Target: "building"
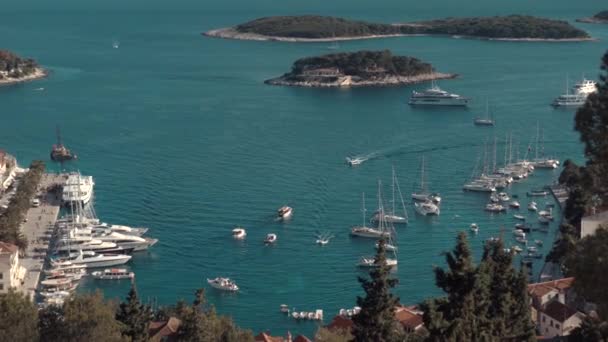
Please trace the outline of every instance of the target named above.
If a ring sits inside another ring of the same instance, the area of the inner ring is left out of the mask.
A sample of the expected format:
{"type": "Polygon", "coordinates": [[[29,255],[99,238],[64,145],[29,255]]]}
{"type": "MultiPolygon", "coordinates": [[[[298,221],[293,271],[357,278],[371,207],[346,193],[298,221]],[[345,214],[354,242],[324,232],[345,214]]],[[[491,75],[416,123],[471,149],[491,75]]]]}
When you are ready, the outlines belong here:
{"type": "MultiPolygon", "coordinates": [[[[425,331],[423,320],[423,312],[416,309],[416,307],[397,306],[395,310],[395,318],[403,327],[405,331],[421,333],[425,331]]],[[[354,324],[351,318],[341,315],[336,315],[326,328],[333,331],[338,330],[348,331],[350,332],[354,324]]]]}
{"type": "Polygon", "coordinates": [[[584,314],[580,313],[575,309],[556,300],[554,300],[547,304],[545,308],[539,314],[539,323],[538,327],[541,334],[546,337],[552,338],[556,336],[566,336],[570,334],[572,330],[579,326],[584,318],[584,314]]]}
{"type": "Polygon", "coordinates": [[[262,332],[255,336],[254,340],[257,342],[286,342],[287,340],[282,337],[275,337],[271,336],[269,332],[267,333],[262,332]]]}
{"type": "Polygon", "coordinates": [[[180,320],[174,317],[170,317],[167,321],[162,321],[150,322],[148,329],[149,341],[154,342],[166,341],[167,342],[174,341],[178,341],[178,330],[181,324],[180,320]]]}
{"type": "Polygon", "coordinates": [[[0,242],[0,293],[7,293],[10,287],[19,291],[24,283],[26,272],[25,267],[21,266],[19,260],[19,252],[18,247],[10,243],[0,242]]]}
{"type": "Polygon", "coordinates": [[[14,157],[8,154],[4,151],[0,149],[0,193],[4,192],[13,182],[15,176],[16,166],[16,161],[14,157]]]}
{"type": "Polygon", "coordinates": [[[600,225],[608,225],[608,210],[605,210],[597,212],[594,207],[591,214],[584,216],[581,220],[580,238],[583,238],[589,235],[593,235],[600,225]]]}

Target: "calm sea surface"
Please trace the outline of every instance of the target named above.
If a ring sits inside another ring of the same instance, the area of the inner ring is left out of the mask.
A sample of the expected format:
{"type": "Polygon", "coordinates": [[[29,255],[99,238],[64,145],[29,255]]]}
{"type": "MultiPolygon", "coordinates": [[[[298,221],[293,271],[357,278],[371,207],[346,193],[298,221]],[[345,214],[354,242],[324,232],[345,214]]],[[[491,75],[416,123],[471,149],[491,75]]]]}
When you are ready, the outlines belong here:
{"type": "MultiPolygon", "coordinates": [[[[433,64],[439,71],[459,73],[460,78],[439,83],[445,89],[474,98],[470,109],[411,109],[406,103],[410,92],[429,85],[368,89],[303,89],[266,86],[263,80],[285,73],[296,58],[329,52],[327,44],[302,44],[224,40],[201,37],[200,32],[267,15],[312,13],[391,22],[451,16],[523,13],[569,20],[592,14],[604,8],[602,1],[461,1],[389,1],[378,3],[355,1],[257,2],[234,0],[208,2],[133,2],[127,7],[114,0],[88,8],[81,1],[27,2],[38,8],[8,7],[0,14],[1,47],[33,58],[52,71],[46,80],[0,88],[0,146],[17,156],[22,166],[34,159],[47,159],[56,123],[62,126],[65,141],[81,158],[69,166],[95,178],[96,212],[104,222],[150,227],[149,235],[161,239],[150,251],[135,255],[130,265],[137,275],[137,285],[142,297],[167,305],[182,297],[190,301],[196,288],[206,286],[206,277],[227,276],[234,278],[243,290],[234,296],[208,290],[209,300],[243,327],[283,334],[288,330],[310,334],[318,326],[310,322],[298,323],[281,315],[277,309],[282,302],[301,310],[325,309],[327,322],[341,307],[352,307],[361,290],[356,277],[363,274],[354,266],[359,256],[373,254],[373,241],[349,238],[349,227],[360,222],[361,192],[367,193],[368,210],[373,210],[378,179],[383,180],[387,194],[393,164],[407,198],[419,178],[420,158],[425,154],[431,190],[442,192],[443,201],[441,217],[427,218],[416,216],[409,202],[410,225],[397,228],[399,249],[396,292],[408,305],[439,293],[433,282],[432,265],[444,265],[441,253],[453,246],[456,234],[475,222],[481,227],[479,235],[470,237],[477,256],[486,238],[499,235],[501,225],[510,241],[514,214],[489,215],[482,210],[488,196],[461,191],[486,142],[498,137],[497,160],[502,164],[505,134],[512,133],[522,158],[535,137],[537,121],[543,127],[546,152],[560,158],[582,159],[582,149],[572,128],[574,110],[553,110],[549,101],[564,91],[567,73],[573,81],[583,74],[596,79],[600,57],[607,47],[608,26],[577,24],[601,41],[580,43],[518,43],[426,37],[398,38],[340,43],[340,51],[391,49],[394,53],[415,56],[433,64]],[[484,113],[486,99],[495,112],[496,128],[473,127],[472,118],[484,113]],[[274,221],[275,210],[286,202],[295,208],[293,221],[285,224],[274,221]],[[342,163],[348,154],[375,154],[373,158],[353,170],[342,163]],[[336,236],[327,247],[315,246],[315,231],[329,231],[336,236]],[[247,241],[234,242],[229,231],[238,224],[248,229],[247,241]],[[271,231],[279,235],[276,246],[265,248],[261,241],[271,231]],[[121,42],[118,49],[111,48],[114,40],[121,42]]],[[[527,205],[526,190],[553,182],[559,171],[539,170],[526,181],[508,188],[527,205]]],[[[88,279],[82,286],[83,291],[101,287],[109,297],[124,297],[129,283],[97,283],[88,279]]],[[[555,222],[549,234],[534,233],[532,238],[545,240],[544,254],[548,251],[557,226],[555,222]]],[[[542,204],[554,201],[550,197],[538,200],[542,204]]]]}

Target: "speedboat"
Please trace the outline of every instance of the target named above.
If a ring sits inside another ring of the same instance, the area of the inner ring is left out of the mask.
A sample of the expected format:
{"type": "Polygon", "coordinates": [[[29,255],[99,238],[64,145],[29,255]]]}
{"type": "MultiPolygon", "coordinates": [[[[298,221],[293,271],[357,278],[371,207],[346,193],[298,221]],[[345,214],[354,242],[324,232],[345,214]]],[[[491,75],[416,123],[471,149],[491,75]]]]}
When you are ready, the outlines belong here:
{"type": "Polygon", "coordinates": [[[518,201],[514,200],[509,203],[509,206],[512,208],[516,208],[516,209],[520,208],[520,203],[518,201]]]}
{"type": "Polygon", "coordinates": [[[388,232],[364,226],[356,226],[351,229],[351,235],[353,236],[369,238],[386,238],[390,237],[390,233],[388,232]]]}
{"type": "Polygon", "coordinates": [[[424,216],[431,215],[439,215],[440,213],[440,208],[434,203],[430,200],[428,200],[424,202],[418,202],[414,203],[415,208],[417,213],[424,216]]]}
{"type": "Polygon", "coordinates": [[[500,200],[500,201],[507,202],[511,199],[510,198],[507,193],[503,192],[500,192],[498,195],[498,196],[500,200]]]}
{"type": "Polygon", "coordinates": [[[276,242],[277,238],[276,234],[270,233],[272,234],[267,234],[266,238],[264,239],[264,243],[267,244],[272,244],[276,242]]]}
{"type": "MultiPolygon", "coordinates": [[[[371,268],[381,267],[380,266],[380,265],[376,263],[374,258],[372,257],[362,257],[357,265],[360,267],[371,268]]],[[[390,267],[392,267],[397,266],[397,262],[398,263],[396,259],[392,259],[388,258],[386,260],[386,265],[390,267]]]]}
{"type": "Polygon", "coordinates": [[[130,272],[126,269],[106,269],[102,271],[95,271],[90,274],[96,279],[111,280],[129,279],[133,279],[136,275],[132,272],[130,272]]]}
{"type": "Polygon", "coordinates": [[[469,99],[456,94],[450,93],[441,89],[433,82],[431,88],[425,90],[421,92],[413,91],[408,104],[413,105],[421,105],[444,106],[467,106],[469,99]]]}
{"type": "Polygon", "coordinates": [[[542,210],[538,212],[538,215],[541,216],[549,218],[549,217],[552,218],[552,210],[550,207],[549,210],[542,210]]]}
{"type": "Polygon", "coordinates": [[[525,232],[522,232],[524,231],[520,229],[516,229],[514,230],[513,231],[513,235],[517,237],[520,237],[525,238],[526,236],[525,232]]]}
{"type": "Polygon", "coordinates": [[[350,166],[356,166],[362,164],[365,160],[365,159],[358,157],[346,157],[345,159],[347,164],[350,166]]]}
{"type": "Polygon", "coordinates": [[[218,277],[214,279],[207,279],[208,284],[214,288],[215,288],[219,290],[226,291],[235,292],[239,290],[239,287],[235,284],[236,283],[228,278],[218,277]]]}
{"type": "Polygon", "coordinates": [[[479,228],[477,224],[476,223],[472,223],[470,226],[470,230],[474,233],[477,234],[479,230],[479,228]]]}
{"type": "Polygon", "coordinates": [[[291,218],[292,214],[293,214],[293,210],[291,207],[287,206],[283,206],[277,210],[277,217],[283,220],[287,220],[287,219],[291,218]]]}
{"type": "Polygon", "coordinates": [[[492,203],[488,203],[485,208],[485,211],[494,212],[499,212],[506,211],[506,208],[500,204],[492,203]]]}
{"type": "Polygon", "coordinates": [[[327,244],[329,243],[329,239],[325,238],[326,239],[322,238],[320,238],[316,240],[316,244],[322,245],[322,246],[327,244]]]}
{"type": "Polygon", "coordinates": [[[537,203],[533,201],[528,204],[528,210],[531,211],[537,211],[538,207],[537,209],[537,203]]]}
{"type": "Polygon", "coordinates": [[[232,230],[232,237],[236,239],[244,239],[247,234],[244,228],[237,227],[232,230]]]}
{"type": "MultiPolygon", "coordinates": [[[[385,250],[388,251],[398,251],[398,247],[395,246],[391,244],[387,243],[385,243],[385,250]]],[[[379,247],[379,245],[378,241],[375,245],[376,249],[380,248],[379,247]]]]}
{"type": "Polygon", "coordinates": [[[477,117],[474,120],[474,124],[477,126],[494,126],[495,123],[493,119],[489,118],[485,118],[477,117]]]}
{"type": "Polygon", "coordinates": [[[522,215],[518,214],[516,214],[512,216],[515,217],[513,218],[520,220],[524,220],[525,222],[526,218],[522,215]]]}

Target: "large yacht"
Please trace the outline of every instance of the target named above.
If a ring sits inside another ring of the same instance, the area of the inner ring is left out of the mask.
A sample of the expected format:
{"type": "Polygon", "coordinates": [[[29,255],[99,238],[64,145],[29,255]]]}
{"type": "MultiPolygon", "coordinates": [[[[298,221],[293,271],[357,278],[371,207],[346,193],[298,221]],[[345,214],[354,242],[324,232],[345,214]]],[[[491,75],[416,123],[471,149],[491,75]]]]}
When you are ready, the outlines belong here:
{"type": "Polygon", "coordinates": [[[431,88],[421,92],[413,91],[408,103],[411,105],[423,105],[446,106],[467,106],[469,99],[456,94],[453,94],[443,90],[440,88],[433,82],[431,88]]]}
{"type": "Polygon", "coordinates": [[[573,106],[581,106],[585,103],[587,96],[588,95],[580,94],[563,94],[558,97],[552,102],[552,105],[556,107],[573,106]]]}
{"type": "Polygon", "coordinates": [[[68,205],[74,202],[80,202],[84,205],[88,204],[91,200],[93,196],[93,188],[95,184],[92,176],[83,176],[78,173],[71,173],[65,183],[63,187],[62,199],[64,204],[68,205]]]}
{"type": "Polygon", "coordinates": [[[589,94],[597,92],[597,83],[594,81],[583,78],[582,80],[574,85],[572,90],[575,94],[584,95],[589,95],[589,94]]]}
{"type": "Polygon", "coordinates": [[[100,267],[109,267],[124,264],[131,259],[131,255],[124,255],[120,254],[116,255],[110,255],[98,254],[94,252],[90,251],[80,251],[77,253],[72,253],[68,258],[61,260],[57,260],[52,262],[53,266],[62,266],[65,264],[81,264],[85,265],[89,268],[100,267]]]}

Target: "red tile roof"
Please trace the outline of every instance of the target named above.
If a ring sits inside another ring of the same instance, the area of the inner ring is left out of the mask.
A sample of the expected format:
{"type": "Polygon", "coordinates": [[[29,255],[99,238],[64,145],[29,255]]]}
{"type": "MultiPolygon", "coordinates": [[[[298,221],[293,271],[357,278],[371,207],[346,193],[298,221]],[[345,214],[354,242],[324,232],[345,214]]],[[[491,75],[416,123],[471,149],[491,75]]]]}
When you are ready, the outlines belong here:
{"type": "Polygon", "coordinates": [[[541,297],[553,290],[559,291],[566,289],[571,288],[574,281],[574,277],[570,277],[546,282],[530,284],[528,286],[528,291],[531,295],[541,297]]]}
{"type": "Polygon", "coordinates": [[[327,327],[330,330],[334,330],[338,329],[351,331],[350,330],[354,324],[352,320],[346,317],[339,315],[338,315],[334,317],[332,321],[327,327]]]}
{"type": "Polygon", "coordinates": [[[162,341],[167,340],[171,341],[177,338],[177,332],[181,324],[180,320],[174,317],[170,317],[168,321],[162,321],[150,322],[148,329],[150,341],[162,341]]]}
{"type": "Polygon", "coordinates": [[[421,315],[410,309],[405,307],[398,307],[395,312],[395,318],[406,328],[413,330],[417,329],[423,325],[423,319],[421,315]]]}
{"type": "Polygon", "coordinates": [[[254,341],[265,342],[283,342],[285,341],[283,337],[274,337],[269,335],[269,334],[262,332],[256,336],[255,337],[254,341]]]}
{"type": "Polygon", "coordinates": [[[578,312],[574,309],[568,306],[557,301],[551,301],[542,312],[557,321],[561,322],[565,321],[578,312]]]}
{"type": "Polygon", "coordinates": [[[302,335],[298,335],[293,341],[294,342],[312,342],[311,340],[306,337],[302,335]]]}
{"type": "Polygon", "coordinates": [[[15,245],[9,243],[3,242],[0,241],[0,254],[12,254],[18,252],[18,247],[15,245]]]}

